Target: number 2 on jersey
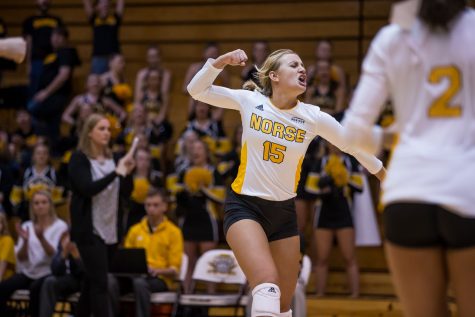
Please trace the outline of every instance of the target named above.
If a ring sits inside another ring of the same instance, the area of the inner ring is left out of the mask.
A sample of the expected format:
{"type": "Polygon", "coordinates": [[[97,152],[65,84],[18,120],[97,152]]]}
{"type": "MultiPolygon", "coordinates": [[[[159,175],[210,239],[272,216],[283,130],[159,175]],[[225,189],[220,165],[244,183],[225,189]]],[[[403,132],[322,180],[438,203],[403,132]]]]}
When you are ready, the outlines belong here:
{"type": "Polygon", "coordinates": [[[444,79],[449,79],[449,86],[442,95],[433,102],[428,110],[429,117],[434,118],[449,118],[461,116],[462,110],[461,105],[458,104],[454,105],[451,104],[451,100],[459,91],[461,87],[461,82],[462,76],[460,71],[455,65],[443,66],[433,68],[429,75],[428,81],[432,84],[438,84],[444,79]]]}
{"type": "Polygon", "coordinates": [[[263,155],[263,160],[268,161],[270,160],[271,162],[279,164],[284,160],[284,151],[285,153],[287,147],[286,146],[275,143],[269,141],[265,141],[263,144],[264,148],[263,155]]]}

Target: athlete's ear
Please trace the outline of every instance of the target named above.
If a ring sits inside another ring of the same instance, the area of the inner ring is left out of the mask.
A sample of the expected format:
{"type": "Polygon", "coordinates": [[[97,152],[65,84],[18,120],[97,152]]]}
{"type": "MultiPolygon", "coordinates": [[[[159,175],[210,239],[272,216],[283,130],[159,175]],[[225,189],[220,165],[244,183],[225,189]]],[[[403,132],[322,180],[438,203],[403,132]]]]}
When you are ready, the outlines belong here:
{"type": "Polygon", "coordinates": [[[275,71],[270,71],[269,74],[269,78],[273,81],[279,81],[278,75],[277,75],[275,71]]]}

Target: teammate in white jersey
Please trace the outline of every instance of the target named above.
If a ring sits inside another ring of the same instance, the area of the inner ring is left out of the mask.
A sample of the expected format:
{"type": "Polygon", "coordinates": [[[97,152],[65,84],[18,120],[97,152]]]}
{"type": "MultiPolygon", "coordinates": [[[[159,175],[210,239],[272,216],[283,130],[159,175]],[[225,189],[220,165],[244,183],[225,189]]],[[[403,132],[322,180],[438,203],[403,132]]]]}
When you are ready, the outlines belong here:
{"type": "Polygon", "coordinates": [[[466,0],[411,0],[395,4],[393,10],[393,23],[383,28],[373,41],[363,65],[363,73],[343,125],[348,131],[348,140],[364,146],[370,153],[376,151],[381,141],[381,134],[373,134],[373,125],[388,97],[392,100],[394,106],[398,141],[393,152],[387,177],[383,185],[384,222],[387,241],[386,250],[397,293],[401,300],[406,317],[448,316],[446,296],[449,281],[457,299],[459,316],[475,316],[475,208],[474,184],[475,178],[475,11],[466,7],[466,0]]]}
{"type": "Polygon", "coordinates": [[[296,219],[294,200],[296,188],[299,180],[301,164],[309,143],[316,135],[320,135],[344,151],[352,153],[371,173],[378,173],[381,177],[385,172],[382,163],[374,156],[354,151],[344,139],[343,130],[339,123],[329,115],[320,111],[318,107],[302,103],[296,98],[306,90],[306,72],[300,57],[290,50],[278,50],[270,55],[258,71],[260,82],[263,88],[259,89],[255,83],[251,87],[255,91],[243,90],[235,90],[211,85],[226,65],[245,65],[247,57],[243,50],[235,50],[219,57],[215,60],[210,59],[195,76],[187,88],[193,98],[212,105],[240,111],[243,128],[241,161],[238,173],[226,200],[224,226],[227,240],[234,252],[253,290],[252,316],[291,316],[290,304],[296,285],[299,268],[299,240],[296,219]]]}

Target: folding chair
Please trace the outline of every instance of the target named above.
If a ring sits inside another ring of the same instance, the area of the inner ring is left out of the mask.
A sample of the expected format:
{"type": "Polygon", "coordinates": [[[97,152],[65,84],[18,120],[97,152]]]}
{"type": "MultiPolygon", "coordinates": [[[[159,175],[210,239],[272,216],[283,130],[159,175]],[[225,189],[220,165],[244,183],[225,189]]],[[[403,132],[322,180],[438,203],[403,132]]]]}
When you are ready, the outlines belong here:
{"type": "MultiPolygon", "coordinates": [[[[183,283],[185,279],[188,268],[189,263],[189,259],[187,255],[183,253],[179,275],[176,281],[177,282],[177,286],[175,291],[159,292],[151,293],[151,305],[158,305],[171,304],[173,305],[172,312],[172,316],[175,316],[178,306],[178,296],[182,293],[183,289],[183,283]]],[[[126,302],[134,302],[134,294],[128,294],[121,297],[121,301],[126,302]]]]}
{"type": "Polygon", "coordinates": [[[183,307],[234,307],[234,316],[237,316],[238,310],[241,306],[241,301],[246,285],[246,278],[238,264],[233,252],[229,250],[218,249],[205,252],[198,260],[194,269],[192,276],[192,290],[194,293],[197,282],[206,282],[218,284],[225,284],[234,285],[238,288],[233,292],[225,292],[214,294],[204,294],[200,293],[184,294],[179,297],[179,305],[183,307]]]}
{"type": "MultiPolygon", "coordinates": [[[[30,298],[29,295],[30,293],[28,289],[21,289],[14,292],[8,301],[10,308],[15,311],[15,317],[28,317],[30,313],[29,312],[29,302],[30,298]]],[[[59,298],[56,303],[54,309],[55,313],[70,313],[74,310],[74,306],[78,303],[79,297],[79,292],[72,294],[66,298],[59,298]],[[60,309],[57,308],[60,307],[60,309]]]]}
{"type": "Polygon", "coordinates": [[[163,292],[151,293],[151,304],[173,304],[172,316],[175,316],[178,308],[178,299],[183,290],[183,283],[185,279],[188,268],[189,263],[189,259],[187,255],[183,253],[182,260],[179,275],[177,280],[178,284],[175,291],[163,292]]]}
{"type": "Polygon", "coordinates": [[[12,312],[14,312],[14,316],[19,317],[27,317],[29,314],[29,290],[27,289],[19,289],[21,290],[16,290],[7,301],[7,305],[12,312]]]}

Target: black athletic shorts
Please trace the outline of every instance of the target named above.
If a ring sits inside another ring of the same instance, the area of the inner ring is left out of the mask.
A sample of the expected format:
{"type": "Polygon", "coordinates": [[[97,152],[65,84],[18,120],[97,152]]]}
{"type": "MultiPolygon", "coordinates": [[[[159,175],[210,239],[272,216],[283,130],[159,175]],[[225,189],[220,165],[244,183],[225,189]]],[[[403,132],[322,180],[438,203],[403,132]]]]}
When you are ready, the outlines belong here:
{"type": "Polygon", "coordinates": [[[384,227],[387,240],[394,244],[406,247],[420,248],[425,247],[440,246],[452,249],[470,247],[475,246],[475,218],[469,218],[458,215],[438,205],[422,203],[404,203],[393,203],[386,206],[384,213],[384,227]]]}
{"type": "Polygon", "coordinates": [[[283,201],[271,201],[252,196],[237,194],[231,188],[228,192],[224,207],[224,231],[225,236],[231,225],[238,221],[245,219],[250,219],[259,223],[265,232],[269,242],[286,238],[298,235],[297,220],[296,215],[294,198],[283,201]]]}

